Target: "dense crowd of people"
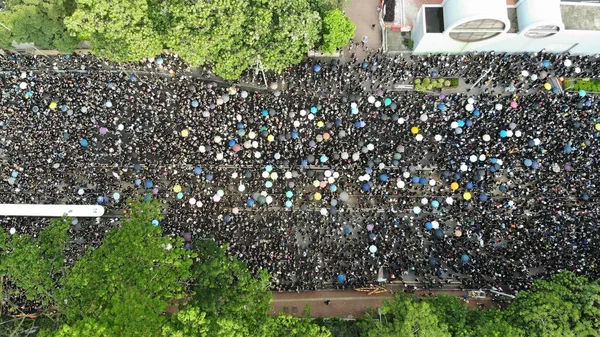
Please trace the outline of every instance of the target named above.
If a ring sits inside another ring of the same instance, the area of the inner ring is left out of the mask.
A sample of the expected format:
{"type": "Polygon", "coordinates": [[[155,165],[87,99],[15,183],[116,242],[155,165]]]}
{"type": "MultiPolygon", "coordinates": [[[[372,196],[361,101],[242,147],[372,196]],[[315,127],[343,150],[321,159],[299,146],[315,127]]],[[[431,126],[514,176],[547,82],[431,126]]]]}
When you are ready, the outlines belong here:
{"type": "MultiPolygon", "coordinates": [[[[263,267],[271,273],[273,290],[299,290],[366,285],[383,276],[389,281],[415,280],[428,287],[441,287],[455,281],[468,288],[493,287],[509,292],[527,288],[535,277],[566,269],[594,278],[599,277],[598,172],[600,117],[596,97],[584,92],[562,92],[557,88],[546,89],[550,77],[600,77],[599,58],[548,54],[503,55],[487,53],[461,55],[387,56],[376,52],[359,61],[349,49],[347,62],[308,60],[285,71],[281,78],[269,74],[272,89],[255,91],[241,85],[224,85],[197,77],[208,75],[208,69],[191,71],[176,55],[164,55],[135,64],[118,65],[87,55],[48,57],[10,54],[0,57],[2,88],[0,126],[0,153],[4,186],[0,193],[1,203],[102,204],[108,214],[102,219],[73,219],[70,260],[87,248],[98,244],[105,233],[116,224],[128,198],[157,199],[164,203],[166,220],[153,222],[170,235],[184,236],[187,241],[210,239],[229,246],[230,253],[247,263],[253,271],[263,267]],[[394,91],[395,85],[423,76],[460,77],[468,87],[477,83],[479,92],[456,89],[441,92],[394,91]]],[[[38,233],[48,219],[4,217],[1,225],[13,233],[38,233]]],[[[260,83],[262,76],[249,70],[241,80],[260,83]]]]}

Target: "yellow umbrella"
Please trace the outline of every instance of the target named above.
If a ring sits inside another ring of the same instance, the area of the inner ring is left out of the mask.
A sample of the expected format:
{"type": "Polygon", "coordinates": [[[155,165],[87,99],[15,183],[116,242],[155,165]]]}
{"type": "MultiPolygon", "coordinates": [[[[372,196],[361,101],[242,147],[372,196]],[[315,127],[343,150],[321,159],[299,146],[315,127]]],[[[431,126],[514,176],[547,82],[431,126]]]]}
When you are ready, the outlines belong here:
{"type": "Polygon", "coordinates": [[[322,196],[321,193],[317,192],[314,195],[314,199],[318,201],[321,200],[322,196]]]}
{"type": "Polygon", "coordinates": [[[451,183],[451,186],[450,186],[452,190],[457,190],[459,188],[459,184],[456,182],[451,183]]]}
{"type": "Polygon", "coordinates": [[[419,128],[415,126],[414,125],[411,129],[411,133],[414,134],[418,134],[419,132],[419,128]]]}
{"type": "Polygon", "coordinates": [[[181,192],[182,188],[180,185],[176,185],[173,187],[173,191],[176,193],[177,193],[181,192]]]}
{"type": "Polygon", "coordinates": [[[547,90],[551,90],[552,89],[552,85],[551,84],[547,82],[547,83],[544,84],[544,88],[547,90]]]}
{"type": "Polygon", "coordinates": [[[600,123],[596,124],[595,125],[595,129],[598,131],[600,131],[600,123]]]}
{"type": "Polygon", "coordinates": [[[189,130],[187,129],[183,129],[181,132],[181,136],[184,138],[188,137],[189,135],[189,130]]]}
{"type": "Polygon", "coordinates": [[[270,142],[274,141],[274,136],[272,135],[268,135],[267,138],[268,141],[270,142]]]}
{"type": "Polygon", "coordinates": [[[49,106],[50,109],[52,110],[56,109],[57,105],[57,103],[53,101],[52,101],[49,106]]]}
{"type": "Polygon", "coordinates": [[[470,192],[466,192],[463,194],[463,198],[468,201],[469,200],[472,198],[472,194],[470,192]]]}
{"type": "Polygon", "coordinates": [[[324,126],[324,122],[322,121],[318,121],[317,123],[317,127],[321,128],[322,127],[324,126]]]}

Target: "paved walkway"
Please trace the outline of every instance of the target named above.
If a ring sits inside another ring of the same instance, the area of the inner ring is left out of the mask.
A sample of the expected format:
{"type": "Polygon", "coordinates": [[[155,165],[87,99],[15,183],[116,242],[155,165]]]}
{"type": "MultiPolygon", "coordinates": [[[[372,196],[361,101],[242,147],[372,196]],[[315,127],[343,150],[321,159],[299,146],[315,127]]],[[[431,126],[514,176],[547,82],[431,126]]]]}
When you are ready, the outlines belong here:
{"type": "MultiPolygon", "coordinates": [[[[294,292],[273,292],[274,299],[271,304],[272,308],[271,314],[275,315],[280,312],[296,316],[302,316],[303,311],[306,306],[310,307],[310,316],[313,318],[319,318],[336,317],[348,319],[354,319],[364,315],[367,308],[375,308],[379,307],[383,304],[384,300],[393,298],[395,294],[389,293],[373,295],[368,295],[364,292],[360,292],[353,290],[341,290],[337,291],[318,291],[302,292],[298,293],[294,292]],[[329,305],[325,304],[325,300],[330,300],[329,305]]],[[[491,298],[470,300],[468,304],[471,309],[480,303],[488,307],[492,305],[491,298]]],[[[445,294],[457,296],[461,296],[466,292],[458,290],[447,290],[442,291],[434,291],[435,294],[445,294]]],[[[419,296],[426,296],[430,291],[423,290],[415,292],[419,296]]]]}
{"type": "MultiPolygon", "coordinates": [[[[365,35],[367,38],[366,46],[376,50],[381,47],[381,30],[378,19],[377,8],[380,4],[380,0],[353,0],[346,6],[345,10],[346,14],[356,27],[354,40],[359,43],[365,35]],[[371,29],[373,24],[376,24],[375,29],[371,29]]],[[[365,54],[361,47],[356,48],[357,57],[362,60],[365,56],[365,54]]]]}

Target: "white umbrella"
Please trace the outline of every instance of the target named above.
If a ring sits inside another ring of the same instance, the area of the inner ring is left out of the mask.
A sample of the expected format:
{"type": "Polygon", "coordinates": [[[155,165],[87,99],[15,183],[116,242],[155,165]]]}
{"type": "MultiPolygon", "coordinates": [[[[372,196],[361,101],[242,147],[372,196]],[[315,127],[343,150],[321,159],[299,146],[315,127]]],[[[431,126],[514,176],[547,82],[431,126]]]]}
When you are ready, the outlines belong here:
{"type": "Polygon", "coordinates": [[[461,171],[466,172],[468,170],[468,166],[465,164],[461,164],[460,169],[461,171]]]}
{"type": "Polygon", "coordinates": [[[380,101],[376,101],[375,103],[375,107],[380,107],[381,106],[381,102],[380,101]]]}
{"type": "Polygon", "coordinates": [[[326,208],[321,208],[320,210],[320,214],[323,216],[325,216],[329,213],[328,212],[326,208]]]}
{"type": "Polygon", "coordinates": [[[523,70],[521,73],[521,74],[523,77],[527,77],[529,76],[529,72],[527,70],[523,70]]]}
{"type": "Polygon", "coordinates": [[[78,195],[80,195],[80,196],[84,194],[85,192],[83,191],[85,190],[80,188],[78,191],[78,195]]]}
{"type": "Polygon", "coordinates": [[[467,104],[465,107],[466,110],[470,112],[474,110],[474,108],[473,104],[467,104]]]}
{"type": "MultiPolygon", "coordinates": [[[[354,102],[351,103],[351,108],[357,108],[357,104],[354,102]]],[[[373,99],[374,101],[374,96],[373,99]]]]}
{"type": "Polygon", "coordinates": [[[429,185],[431,186],[435,186],[436,184],[436,183],[435,179],[430,179],[429,181],[429,185]]]}
{"type": "Polygon", "coordinates": [[[232,209],[232,213],[234,214],[238,214],[239,212],[239,208],[235,207],[232,209]]]}
{"type": "Polygon", "coordinates": [[[530,77],[531,80],[534,81],[538,79],[538,75],[536,74],[532,74],[530,77]]]}
{"type": "Polygon", "coordinates": [[[404,178],[409,178],[410,177],[410,173],[408,172],[404,172],[403,175],[404,178]]]}
{"type": "Polygon", "coordinates": [[[485,161],[486,159],[486,155],[482,154],[479,156],[479,161],[485,161]]]}
{"type": "Polygon", "coordinates": [[[191,198],[190,197],[189,202],[191,205],[195,205],[197,201],[195,198],[191,198]]]}
{"type": "Polygon", "coordinates": [[[245,191],[246,188],[245,185],[241,184],[238,186],[238,191],[242,192],[245,191]]]}
{"type": "Polygon", "coordinates": [[[442,140],[442,136],[441,135],[437,135],[434,137],[437,142],[438,140],[438,142],[442,140]]]}
{"type": "Polygon", "coordinates": [[[517,137],[521,137],[522,136],[522,132],[518,130],[516,131],[515,132],[515,136],[517,137]]]}
{"type": "Polygon", "coordinates": [[[536,138],[534,140],[534,144],[535,146],[539,146],[541,143],[540,139],[536,138]]]}
{"type": "MultiPolygon", "coordinates": [[[[375,102],[375,97],[371,96],[368,97],[368,102],[372,104],[375,102]]],[[[353,104],[355,104],[354,102],[353,104]]]]}
{"type": "Polygon", "coordinates": [[[271,196],[267,196],[266,198],[266,202],[267,204],[271,204],[273,202],[273,198],[271,196]]]}
{"type": "Polygon", "coordinates": [[[427,114],[423,114],[420,116],[420,120],[424,122],[428,120],[428,116],[427,114]]]}
{"type": "Polygon", "coordinates": [[[574,69],[575,73],[579,74],[580,72],[581,74],[581,68],[577,67],[574,69]]]}
{"type": "Polygon", "coordinates": [[[446,203],[450,205],[452,205],[454,201],[452,197],[447,197],[446,199],[446,203]]]}
{"type": "Polygon", "coordinates": [[[27,83],[25,82],[21,82],[20,85],[20,89],[26,89],[27,87],[27,83]]]}
{"type": "Polygon", "coordinates": [[[367,145],[367,149],[370,151],[373,151],[374,149],[374,144],[371,143],[367,145]]]}
{"type": "Polygon", "coordinates": [[[344,191],[340,193],[339,199],[342,201],[348,201],[349,198],[349,194],[346,192],[344,191]]]}
{"type": "Polygon", "coordinates": [[[438,229],[440,225],[438,221],[432,221],[432,225],[433,229],[438,229]]]}
{"type": "Polygon", "coordinates": [[[500,105],[499,103],[495,105],[495,109],[498,110],[502,110],[503,107],[501,103],[500,105]]]}
{"type": "Polygon", "coordinates": [[[216,156],[216,160],[223,160],[224,156],[224,154],[222,153],[218,153],[216,156]]]}
{"type": "Polygon", "coordinates": [[[564,64],[565,67],[569,67],[572,66],[572,61],[570,59],[566,59],[563,64],[564,64]]]}
{"type": "Polygon", "coordinates": [[[265,179],[269,177],[270,173],[267,171],[263,171],[262,174],[262,178],[266,178],[265,179]]]}
{"type": "Polygon", "coordinates": [[[214,194],[212,198],[214,202],[219,202],[221,200],[221,196],[217,194],[214,194]]]}
{"type": "Polygon", "coordinates": [[[420,142],[421,141],[422,141],[424,137],[423,136],[422,134],[417,134],[415,138],[416,138],[416,140],[420,142]]]}
{"type": "Polygon", "coordinates": [[[512,137],[513,135],[513,131],[511,130],[507,130],[507,137],[512,137]]]}
{"type": "Polygon", "coordinates": [[[451,123],[451,128],[454,129],[458,128],[458,123],[455,121],[451,123]]]}
{"type": "Polygon", "coordinates": [[[373,253],[377,252],[377,247],[375,245],[371,245],[369,248],[369,250],[372,254],[373,253]]]}
{"type": "Polygon", "coordinates": [[[197,201],[196,203],[196,207],[200,208],[201,206],[202,208],[203,204],[201,201],[197,201]]]}
{"type": "Polygon", "coordinates": [[[400,188],[404,188],[405,186],[405,182],[401,180],[398,180],[397,183],[397,187],[400,188]]]}
{"type": "Polygon", "coordinates": [[[467,101],[468,103],[469,104],[473,104],[475,102],[474,98],[470,97],[470,99],[469,97],[467,101]]]}
{"type": "Polygon", "coordinates": [[[223,140],[222,139],[221,137],[217,135],[218,136],[215,136],[213,140],[214,140],[215,143],[219,143],[223,140]]]}
{"type": "Polygon", "coordinates": [[[485,142],[489,142],[491,139],[490,135],[486,134],[482,136],[482,138],[485,142]]]}
{"type": "Polygon", "coordinates": [[[427,205],[429,201],[428,200],[427,198],[423,198],[422,197],[421,202],[423,205],[427,205]]]}
{"type": "Polygon", "coordinates": [[[470,161],[474,163],[475,162],[476,162],[478,158],[477,157],[476,155],[471,155],[469,158],[470,161]]]}
{"type": "Polygon", "coordinates": [[[16,230],[13,226],[12,228],[10,228],[9,232],[12,236],[13,235],[16,233],[16,230]]]}

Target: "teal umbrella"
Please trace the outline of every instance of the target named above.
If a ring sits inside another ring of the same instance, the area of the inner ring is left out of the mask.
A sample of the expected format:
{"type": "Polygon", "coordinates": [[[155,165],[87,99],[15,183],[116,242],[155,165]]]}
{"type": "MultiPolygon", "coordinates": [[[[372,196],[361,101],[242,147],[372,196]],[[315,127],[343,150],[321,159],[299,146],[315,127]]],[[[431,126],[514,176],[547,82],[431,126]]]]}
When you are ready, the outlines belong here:
{"type": "Polygon", "coordinates": [[[385,98],[384,103],[385,106],[390,106],[392,104],[392,100],[389,98],[385,98]]]}

